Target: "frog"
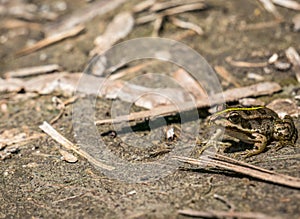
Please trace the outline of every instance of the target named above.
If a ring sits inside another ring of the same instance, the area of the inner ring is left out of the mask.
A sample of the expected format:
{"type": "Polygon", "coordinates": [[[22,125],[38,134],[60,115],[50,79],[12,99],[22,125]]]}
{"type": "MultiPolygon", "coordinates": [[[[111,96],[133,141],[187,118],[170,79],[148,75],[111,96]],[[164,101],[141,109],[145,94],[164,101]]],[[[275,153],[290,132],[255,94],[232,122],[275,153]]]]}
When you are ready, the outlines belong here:
{"type": "MultiPolygon", "coordinates": [[[[287,145],[294,145],[298,137],[298,133],[292,118],[291,116],[285,114],[284,118],[280,118],[276,112],[264,106],[250,107],[237,106],[237,107],[228,108],[224,110],[217,112],[208,118],[209,124],[213,124],[217,126],[225,128],[225,134],[231,138],[240,141],[244,143],[253,145],[253,149],[248,149],[244,152],[240,153],[245,157],[250,157],[264,152],[267,146],[271,143],[275,142],[275,149],[278,150],[287,145]]],[[[230,144],[225,147],[229,147],[232,145],[230,144]]]]}

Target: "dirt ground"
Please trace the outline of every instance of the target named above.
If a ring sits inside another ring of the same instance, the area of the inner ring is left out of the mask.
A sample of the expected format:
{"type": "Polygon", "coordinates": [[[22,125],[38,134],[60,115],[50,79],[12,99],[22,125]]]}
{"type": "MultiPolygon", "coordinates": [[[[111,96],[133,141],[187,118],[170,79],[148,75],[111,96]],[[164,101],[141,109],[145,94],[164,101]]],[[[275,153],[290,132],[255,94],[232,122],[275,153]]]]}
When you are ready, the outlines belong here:
{"type": "MultiPolygon", "coordinates": [[[[61,160],[60,145],[48,136],[44,135],[21,146],[11,157],[0,162],[0,218],[186,218],[177,211],[182,209],[228,211],[230,207],[239,212],[259,212],[271,217],[286,218],[300,218],[300,194],[299,190],[266,182],[235,173],[220,170],[200,168],[179,168],[167,175],[154,181],[138,183],[128,183],[109,177],[80,156],[77,163],[69,163],[61,160]]],[[[283,23],[262,27],[256,24],[274,21],[274,15],[266,11],[258,1],[248,0],[229,0],[225,1],[205,0],[209,6],[206,10],[182,13],[176,17],[196,23],[203,28],[205,34],[201,36],[176,27],[166,20],[159,36],[177,40],[186,44],[201,54],[211,66],[222,65],[244,86],[256,83],[256,81],[247,77],[248,72],[253,72],[264,77],[264,81],[278,82],[283,88],[281,92],[271,95],[257,98],[267,103],[276,98],[292,98],[299,85],[292,69],[285,71],[280,71],[271,66],[268,75],[263,68],[240,68],[232,66],[224,59],[230,55],[235,60],[242,60],[250,62],[259,62],[267,60],[272,54],[278,53],[284,61],[284,51],[292,46],[300,53],[300,40],[299,33],[293,31],[292,19],[298,12],[281,7],[276,8],[284,17],[283,23]]],[[[73,72],[82,72],[90,60],[88,53],[93,47],[93,39],[104,31],[106,26],[118,12],[129,10],[140,1],[126,2],[115,10],[97,17],[85,23],[86,29],[84,33],[22,57],[16,57],[15,53],[30,42],[42,39],[43,35],[40,29],[21,30],[3,28],[4,23],[0,22],[1,39],[0,50],[0,77],[8,71],[20,68],[54,63],[61,65],[64,71],[73,72]]],[[[0,94],[0,104],[6,104],[7,109],[0,112],[0,133],[16,128],[16,130],[42,133],[38,126],[44,121],[50,121],[60,112],[53,106],[52,98],[56,95],[63,100],[68,99],[60,94],[39,95],[31,98],[21,93],[17,94],[5,92],[0,94]]],[[[300,178],[299,140],[294,147],[286,147],[278,151],[269,150],[259,155],[244,160],[249,163],[284,174],[300,178]]],[[[122,143],[122,138],[103,137],[108,148],[122,158],[140,163],[151,149],[133,151],[127,143],[122,143]]],[[[71,141],[75,142],[72,119],[72,105],[68,105],[65,114],[53,126],[71,141]]],[[[153,24],[137,25],[125,40],[152,35],[153,24]]],[[[61,16],[68,15],[89,5],[88,1],[66,0],[67,10],[56,12],[61,16]]],[[[108,118],[112,101],[99,98],[96,106],[98,119],[108,118]]],[[[203,124],[208,110],[203,108],[199,121],[189,121],[191,125],[200,124],[200,138],[204,140],[206,136],[203,124]]],[[[137,146],[139,136],[148,136],[147,124],[141,123],[136,129],[137,146]]],[[[167,71],[159,64],[143,70],[160,72],[167,71]]],[[[53,5],[56,1],[34,1],[29,2],[39,5],[53,5]]],[[[110,131],[113,127],[105,125],[98,128],[101,133],[110,131]]],[[[222,81],[223,89],[232,88],[230,84],[222,81]]],[[[42,25],[48,25],[49,21],[41,19],[37,21],[42,25]]],[[[11,19],[9,15],[2,14],[1,20],[11,19]]],[[[295,123],[300,131],[300,122],[295,118],[295,123]]],[[[155,134],[154,129],[150,138],[150,142],[155,134]]],[[[128,137],[124,131],[123,137],[128,137]]],[[[137,106],[134,110],[140,110],[137,106]]]]}

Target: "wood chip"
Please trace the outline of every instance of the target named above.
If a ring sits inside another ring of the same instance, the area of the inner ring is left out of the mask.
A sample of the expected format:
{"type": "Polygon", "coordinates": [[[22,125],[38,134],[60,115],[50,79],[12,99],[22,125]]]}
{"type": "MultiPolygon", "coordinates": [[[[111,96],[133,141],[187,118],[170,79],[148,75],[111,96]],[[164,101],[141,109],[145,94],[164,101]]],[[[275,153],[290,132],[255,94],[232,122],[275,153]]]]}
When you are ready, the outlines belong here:
{"type": "MultiPolygon", "coordinates": [[[[210,97],[210,101],[207,99],[202,99],[197,101],[196,104],[193,102],[187,102],[180,106],[180,112],[188,111],[196,108],[201,108],[222,103],[223,101],[230,102],[239,100],[239,99],[251,96],[253,97],[258,96],[272,94],[272,93],[280,91],[281,89],[280,85],[274,82],[264,82],[244,87],[231,89],[227,90],[222,93],[214,95],[215,96],[210,97]]],[[[178,112],[178,106],[165,106],[157,107],[153,109],[147,111],[135,112],[128,115],[122,116],[115,118],[107,119],[103,120],[99,120],[94,123],[97,125],[113,123],[119,123],[125,121],[131,121],[151,118],[155,117],[171,115],[178,112]]]]}
{"type": "Polygon", "coordinates": [[[64,147],[69,150],[71,150],[81,156],[85,158],[91,163],[96,166],[107,170],[112,170],[115,168],[114,167],[107,165],[97,160],[91,156],[91,155],[84,151],[74,144],[67,139],[54,129],[51,125],[44,121],[42,125],[39,126],[39,128],[64,147]]]}
{"type": "Polygon", "coordinates": [[[265,67],[269,64],[266,62],[261,62],[253,63],[242,61],[236,61],[232,60],[232,57],[228,56],[225,60],[230,64],[233,66],[237,67],[254,68],[258,68],[265,67]]]}
{"type": "Polygon", "coordinates": [[[224,68],[225,67],[219,66],[215,66],[214,68],[217,74],[221,76],[223,79],[232,84],[236,87],[241,87],[241,85],[239,83],[237,78],[235,77],[224,68]]]}
{"type": "Polygon", "coordinates": [[[277,10],[275,6],[271,0],[259,0],[263,5],[266,10],[274,15],[278,20],[282,20],[282,15],[280,15],[280,14],[277,10]]]}
{"type": "Polygon", "coordinates": [[[285,52],[287,57],[289,60],[293,65],[293,69],[295,73],[296,77],[299,83],[300,81],[300,56],[297,51],[296,51],[294,47],[289,47],[285,52]]]}
{"type": "Polygon", "coordinates": [[[46,47],[61,41],[67,38],[73,37],[81,33],[86,28],[83,26],[77,26],[73,28],[63,32],[57,33],[59,34],[52,35],[44,39],[39,41],[36,43],[18,51],[16,54],[17,56],[21,56],[26,55],[39,50],[46,47]]]}
{"type": "Polygon", "coordinates": [[[37,75],[49,73],[50,72],[59,71],[61,67],[59,65],[55,64],[52,64],[50,65],[37,66],[33,67],[23,68],[11,71],[4,73],[4,77],[6,78],[10,78],[25,77],[37,75]]]}
{"type": "Polygon", "coordinates": [[[300,10],[300,5],[297,1],[291,0],[272,0],[273,3],[280,6],[290,9],[296,10],[300,10]]]}
{"type": "Polygon", "coordinates": [[[195,99],[201,99],[207,97],[207,93],[205,91],[197,81],[187,72],[183,69],[181,68],[179,69],[173,73],[173,77],[181,87],[185,89],[194,96],[195,99]]]}
{"type": "Polygon", "coordinates": [[[127,12],[121,12],[121,13],[115,16],[111,23],[109,23],[105,31],[102,35],[97,37],[94,42],[96,46],[90,53],[90,55],[100,54],[107,50],[108,49],[114,44],[128,35],[131,31],[134,25],[134,19],[131,13],[127,12]]]}
{"type": "Polygon", "coordinates": [[[170,17],[172,18],[169,18],[171,22],[172,23],[177,26],[184,29],[189,29],[193,31],[199,35],[203,35],[204,32],[202,28],[199,26],[193,23],[184,21],[176,18],[174,17],[170,17]]]}

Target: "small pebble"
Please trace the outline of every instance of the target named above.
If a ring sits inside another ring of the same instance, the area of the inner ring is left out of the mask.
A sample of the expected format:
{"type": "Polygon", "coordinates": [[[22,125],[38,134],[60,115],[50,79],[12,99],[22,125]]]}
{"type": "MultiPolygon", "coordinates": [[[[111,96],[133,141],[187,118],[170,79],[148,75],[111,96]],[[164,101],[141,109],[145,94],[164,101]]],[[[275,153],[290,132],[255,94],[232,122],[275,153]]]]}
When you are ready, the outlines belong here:
{"type": "Polygon", "coordinates": [[[264,67],[263,69],[265,74],[270,74],[271,73],[271,69],[267,67],[264,67]]]}
{"type": "Polygon", "coordinates": [[[275,53],[268,59],[268,63],[271,64],[275,63],[278,59],[279,57],[277,53],[275,53]]]}
{"type": "Polygon", "coordinates": [[[290,69],[291,67],[291,63],[285,62],[276,61],[274,64],[275,68],[278,70],[282,71],[286,71],[290,69]]]}
{"type": "Polygon", "coordinates": [[[255,81],[260,81],[264,80],[264,77],[260,75],[255,73],[249,72],[247,75],[248,79],[257,80],[255,81]]]}

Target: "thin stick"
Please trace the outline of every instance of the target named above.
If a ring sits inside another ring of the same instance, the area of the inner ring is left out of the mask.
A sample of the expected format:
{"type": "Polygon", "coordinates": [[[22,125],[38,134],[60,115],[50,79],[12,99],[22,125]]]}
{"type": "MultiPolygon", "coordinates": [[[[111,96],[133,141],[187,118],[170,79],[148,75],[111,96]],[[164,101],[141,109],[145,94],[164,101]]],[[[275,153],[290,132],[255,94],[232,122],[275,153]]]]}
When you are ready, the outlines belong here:
{"type": "Polygon", "coordinates": [[[85,28],[84,26],[80,25],[66,31],[53,35],[50,36],[42,40],[41,40],[34,44],[18,51],[16,54],[16,56],[21,56],[29,54],[36,51],[53,44],[63,40],[67,38],[73,37],[81,33],[85,28]]]}
{"type": "Polygon", "coordinates": [[[203,35],[204,32],[202,28],[199,26],[193,23],[184,21],[176,18],[175,17],[171,17],[170,20],[173,24],[181,28],[185,29],[189,29],[193,31],[199,35],[203,35]]]}
{"type": "Polygon", "coordinates": [[[256,68],[262,67],[266,67],[268,64],[267,62],[263,62],[253,63],[242,61],[236,61],[232,60],[232,56],[231,58],[230,56],[225,59],[227,62],[233,66],[238,67],[256,68]]]}
{"type": "Polygon", "coordinates": [[[154,63],[155,61],[151,60],[149,61],[147,61],[143,63],[130,67],[123,70],[120,70],[119,72],[112,74],[107,78],[110,80],[116,80],[125,76],[126,76],[136,73],[138,71],[139,71],[144,68],[154,63]]]}
{"type": "Polygon", "coordinates": [[[241,87],[241,85],[239,84],[237,79],[231,74],[222,66],[215,66],[214,68],[217,74],[219,75],[224,79],[235,86],[236,87],[241,87]]]}
{"type": "Polygon", "coordinates": [[[208,155],[200,157],[200,159],[196,159],[185,157],[175,156],[174,158],[182,162],[188,163],[194,165],[207,165],[211,167],[215,167],[231,171],[249,176],[258,179],[276,184],[287,186],[293,188],[300,189],[300,178],[293,177],[281,174],[262,168],[240,161],[235,160],[219,154],[207,152],[208,155]]]}
{"type": "Polygon", "coordinates": [[[98,167],[108,170],[112,170],[115,168],[114,167],[107,165],[99,161],[94,158],[89,154],[75,145],[63,136],[53,128],[50,124],[45,121],[44,121],[42,125],[39,126],[40,130],[41,129],[56,141],[62,145],[64,147],[69,150],[71,150],[81,156],[85,158],[91,163],[98,167]]]}
{"type": "MultiPolygon", "coordinates": [[[[217,94],[211,97],[210,99],[215,101],[212,103],[206,98],[200,99],[195,102],[187,102],[180,107],[180,112],[185,112],[197,108],[201,108],[210,106],[210,104],[216,104],[221,103],[224,101],[229,102],[238,100],[245,97],[252,96],[256,96],[270,94],[274,92],[278,92],[281,89],[280,85],[274,82],[264,82],[240,88],[236,88],[228,90],[220,94],[217,94]]],[[[166,116],[178,113],[178,107],[173,105],[168,105],[166,106],[156,107],[156,108],[146,111],[135,112],[128,115],[103,120],[99,120],[94,123],[97,125],[113,123],[119,123],[125,121],[131,121],[145,119],[162,116],[166,116]]]]}
{"type": "Polygon", "coordinates": [[[156,20],[158,17],[162,17],[169,16],[186,12],[190,11],[201,10],[206,8],[206,5],[203,3],[191,3],[193,4],[188,4],[168,9],[158,13],[154,13],[140,17],[136,19],[136,24],[143,24],[156,20]]]}
{"type": "Polygon", "coordinates": [[[17,77],[25,77],[38,75],[56,71],[60,70],[60,66],[56,64],[50,64],[52,65],[35,66],[33,67],[23,68],[11,71],[4,73],[4,77],[6,78],[17,77]]]}
{"type": "Polygon", "coordinates": [[[252,219],[278,219],[278,217],[271,217],[267,215],[263,214],[259,212],[248,212],[224,211],[217,211],[213,210],[207,211],[199,211],[188,209],[184,209],[186,210],[178,210],[178,213],[183,215],[195,217],[212,218],[233,218],[252,219]]]}

